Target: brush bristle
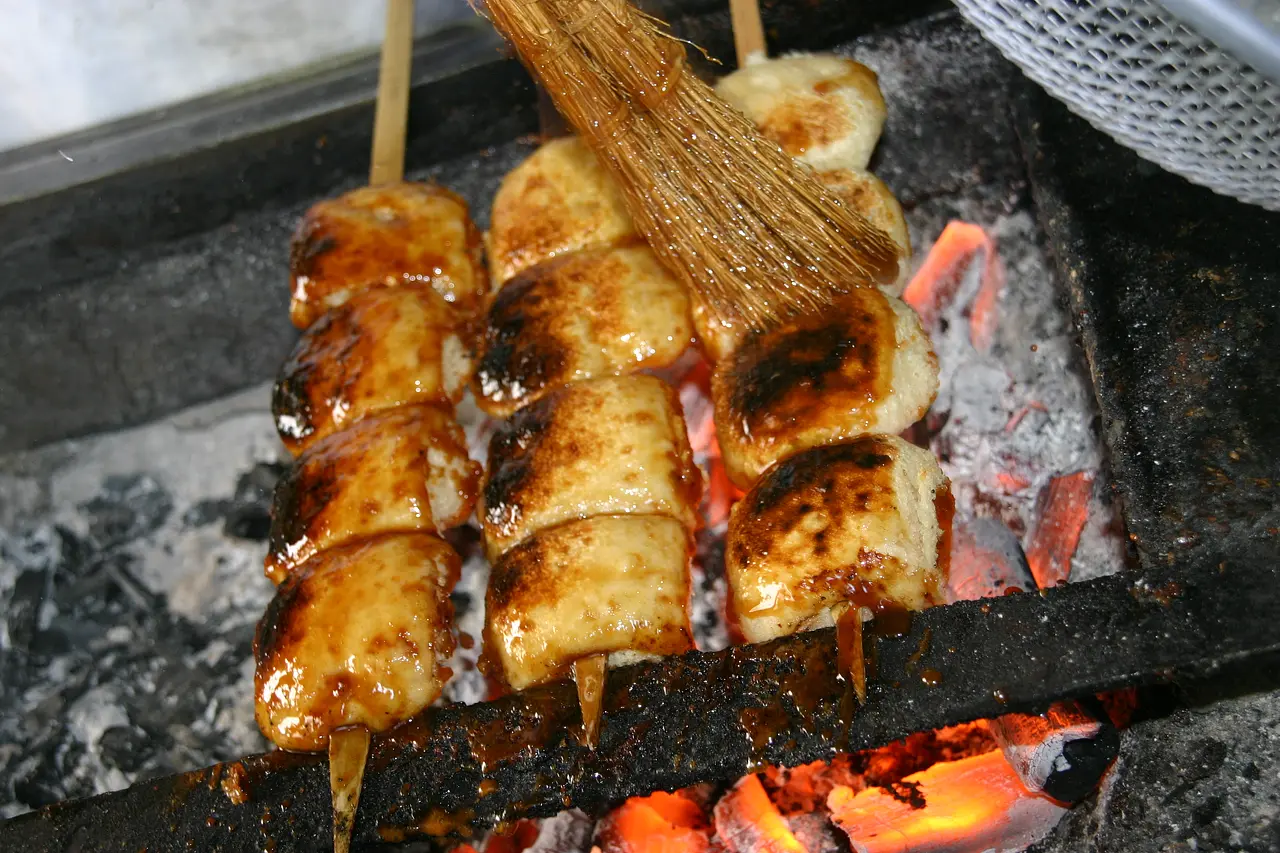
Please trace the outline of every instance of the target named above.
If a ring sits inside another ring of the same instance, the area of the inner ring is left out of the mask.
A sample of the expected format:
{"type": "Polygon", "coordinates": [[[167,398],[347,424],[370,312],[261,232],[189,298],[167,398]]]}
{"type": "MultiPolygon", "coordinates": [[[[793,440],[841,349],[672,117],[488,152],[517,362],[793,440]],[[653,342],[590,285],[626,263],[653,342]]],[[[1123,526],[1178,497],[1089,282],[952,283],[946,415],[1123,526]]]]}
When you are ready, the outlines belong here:
{"type": "Polygon", "coordinates": [[[636,224],[664,263],[697,291],[715,314],[761,328],[797,313],[820,310],[851,288],[892,282],[898,274],[898,254],[890,239],[854,211],[844,207],[807,170],[755,131],[750,122],[686,69],[684,48],[659,23],[622,0],[487,0],[492,21],[508,36],[562,113],[614,174],[636,224]]]}

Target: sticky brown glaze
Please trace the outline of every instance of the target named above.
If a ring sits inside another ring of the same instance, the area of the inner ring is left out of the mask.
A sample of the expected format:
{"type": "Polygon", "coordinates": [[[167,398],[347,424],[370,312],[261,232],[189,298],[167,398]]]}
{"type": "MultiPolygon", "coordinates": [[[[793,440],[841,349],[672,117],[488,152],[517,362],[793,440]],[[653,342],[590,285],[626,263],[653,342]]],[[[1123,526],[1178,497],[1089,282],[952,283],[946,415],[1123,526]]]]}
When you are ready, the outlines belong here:
{"type": "Polygon", "coordinates": [[[273,393],[273,411],[279,435],[294,455],[315,442],[371,414],[404,405],[425,404],[451,405],[461,397],[470,373],[469,346],[459,328],[461,320],[448,304],[429,287],[403,287],[366,290],[353,300],[331,311],[304,332],[283,367],[273,393]]]}
{"type": "Polygon", "coordinates": [[[448,409],[431,406],[411,406],[373,415],[312,445],[276,485],[265,571],[276,584],[318,552],[353,541],[393,532],[441,532],[466,521],[476,501],[481,467],[468,457],[465,436],[448,409]]]}
{"type": "Polygon", "coordinates": [[[294,325],[305,329],[332,307],[345,303],[353,294],[374,287],[426,282],[464,314],[478,309],[487,289],[480,233],[469,218],[467,205],[459,196],[439,186],[417,183],[403,183],[389,186],[361,188],[311,206],[295,230],[290,247],[292,295],[290,311],[294,325]]]}
{"type": "Polygon", "coordinates": [[[575,136],[549,141],[505,177],[494,199],[487,241],[491,275],[494,285],[502,284],[521,271],[549,259],[584,249],[609,247],[638,239],[638,234],[628,213],[620,190],[589,148],[575,136]]]}
{"type": "Polygon", "coordinates": [[[560,386],[590,378],[670,367],[687,350],[693,336],[687,290],[667,273],[647,247],[635,247],[578,252],[525,270],[504,285],[487,312],[472,389],[480,407],[489,414],[502,418],[560,386]]]}
{"type": "Polygon", "coordinates": [[[439,696],[449,673],[441,667],[453,649],[449,595],[460,573],[459,557],[443,540],[428,534],[396,534],[322,552],[281,585],[259,624],[254,641],[256,718],[261,731],[277,746],[294,751],[324,750],[334,728],[360,724],[380,733],[418,713],[439,696]]]}
{"type": "Polygon", "coordinates": [[[908,306],[871,288],[857,288],[822,315],[800,317],[766,333],[750,336],[727,358],[718,364],[711,380],[717,433],[728,476],[740,487],[749,487],[762,471],[777,460],[803,449],[869,433],[898,433],[923,416],[937,391],[937,363],[918,319],[908,306]]]}
{"type": "Polygon", "coordinates": [[[820,183],[833,192],[840,201],[863,216],[873,225],[886,233],[898,247],[900,257],[909,259],[911,252],[909,232],[901,205],[888,187],[872,173],[865,170],[839,169],[821,172],[816,175],[820,183]]]}
{"type": "Polygon", "coordinates": [[[879,137],[887,112],[875,72],[855,61],[832,55],[795,55],[748,65],[722,79],[716,86],[717,94],[743,112],[759,129],[763,135],[777,143],[786,153],[817,169],[865,169],[879,137]]]}
{"type": "Polygon", "coordinates": [[[486,479],[481,495],[480,520],[491,561],[535,532],[567,521],[605,514],[657,514],[674,518],[691,530],[696,526],[702,476],[694,463],[677,394],[661,380],[648,376],[626,376],[586,381],[565,387],[516,413],[491,439],[486,479]]]}
{"type": "Polygon", "coordinates": [[[734,610],[745,638],[755,643],[810,627],[835,603],[848,602],[878,610],[896,607],[919,610],[941,601],[946,582],[946,564],[939,551],[951,518],[938,516],[948,492],[946,479],[931,454],[896,437],[880,435],[805,451],[774,465],[732,510],[726,541],[726,569],[734,610]]]}
{"type": "MultiPolygon", "coordinates": [[[[893,296],[900,295],[906,283],[906,274],[911,251],[909,234],[901,206],[886,185],[868,171],[840,169],[818,173],[814,176],[844,204],[864,217],[872,225],[885,232],[898,246],[901,272],[897,281],[880,289],[893,296]]],[[[694,293],[690,293],[691,313],[701,348],[710,361],[717,362],[728,357],[749,334],[747,323],[732,313],[715,312],[694,293]]]]}
{"type": "Polygon", "coordinates": [[[689,564],[693,540],[684,525],[674,519],[657,516],[598,516],[543,530],[507,553],[493,568],[486,598],[485,666],[516,690],[565,676],[575,660],[593,654],[633,653],[660,656],[684,653],[692,648],[692,633],[686,608],[690,590],[689,564]]]}
{"type": "Polygon", "coordinates": [[[812,84],[809,92],[800,93],[779,103],[762,118],[759,129],[765,136],[777,142],[781,148],[793,157],[800,157],[813,149],[832,146],[856,130],[857,115],[840,95],[850,89],[862,96],[883,103],[875,74],[864,66],[846,59],[844,67],[840,72],[812,84]]]}

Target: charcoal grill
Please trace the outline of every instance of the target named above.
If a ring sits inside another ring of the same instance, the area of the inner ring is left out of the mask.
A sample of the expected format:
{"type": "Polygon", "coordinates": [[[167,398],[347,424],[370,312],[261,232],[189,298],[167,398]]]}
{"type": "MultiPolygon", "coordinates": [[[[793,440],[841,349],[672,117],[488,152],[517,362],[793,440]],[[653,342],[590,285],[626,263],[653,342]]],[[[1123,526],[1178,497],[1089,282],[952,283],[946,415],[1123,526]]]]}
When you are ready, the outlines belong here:
{"type": "MultiPolygon", "coordinates": [[[[1268,400],[1280,380],[1280,217],[1221,198],[1152,167],[1105,138],[1000,64],[991,90],[948,93],[915,138],[888,138],[881,173],[909,205],[926,203],[946,181],[1025,174],[1096,389],[1113,486],[1123,509],[1134,566],[1126,574],[1030,594],[939,607],[918,615],[906,636],[877,638],[879,673],[866,706],[855,711],[831,671],[834,639],[829,631],[627,668],[609,677],[602,745],[591,753],[565,733],[578,716],[573,687],[560,683],[494,702],[442,708],[375,743],[355,834],[362,844],[465,833],[521,816],[606,808],[629,796],[738,776],[763,763],[798,764],[963,720],[1045,708],[1054,700],[1130,685],[1247,683],[1260,689],[1280,685],[1280,413],[1268,400]],[[742,715],[750,709],[772,709],[770,735],[753,741],[743,736],[742,715]],[[941,683],[925,684],[908,665],[938,670],[941,683]],[[486,769],[498,786],[482,796],[479,783],[486,769]]],[[[354,66],[326,77],[178,111],[178,128],[119,127],[58,145],[80,153],[81,173],[57,175],[54,161],[29,150],[0,159],[3,278],[0,282],[0,450],[138,422],[270,377],[291,343],[283,286],[261,291],[260,258],[277,258],[298,207],[360,180],[366,154],[371,68],[354,66]],[[166,262],[194,267],[199,293],[178,292],[153,270],[166,262]]],[[[329,789],[323,758],[277,754],[255,756],[44,809],[0,824],[0,849],[179,849],[320,849],[329,839],[329,789]],[[227,790],[249,794],[238,805],[227,790]]],[[[537,97],[517,62],[496,56],[489,34],[454,31],[420,46],[408,162],[435,163],[534,131],[537,97]]],[[[876,28],[902,24],[957,40],[968,30],[932,3],[827,3],[764,5],[772,43],[781,48],[822,48],[876,28]]],[[[699,1],[659,10],[713,55],[730,56],[725,4],[699,1]]],[[[470,173],[473,207],[485,209],[498,165],[481,159],[470,173]]]]}

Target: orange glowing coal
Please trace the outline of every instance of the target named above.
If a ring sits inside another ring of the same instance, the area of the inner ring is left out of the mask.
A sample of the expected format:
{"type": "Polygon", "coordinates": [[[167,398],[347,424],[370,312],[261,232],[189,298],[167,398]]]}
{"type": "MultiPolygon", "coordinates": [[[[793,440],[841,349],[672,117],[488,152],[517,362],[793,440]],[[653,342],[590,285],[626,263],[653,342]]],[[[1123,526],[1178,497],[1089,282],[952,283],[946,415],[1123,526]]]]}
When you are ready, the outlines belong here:
{"type": "Polygon", "coordinates": [[[1054,827],[1067,809],[1047,796],[1029,793],[998,750],[981,755],[937,764],[902,781],[913,789],[914,797],[897,797],[881,788],[870,788],[856,793],[845,787],[834,789],[827,802],[835,821],[847,834],[855,850],[865,853],[976,853],[989,850],[1020,850],[1043,837],[1054,827]]]}
{"type": "Polygon", "coordinates": [[[682,795],[659,792],[649,796],[629,799],[607,819],[600,833],[600,847],[603,853],[701,853],[711,848],[709,828],[701,807],[682,795]]]}
{"type": "Polygon", "coordinates": [[[993,238],[979,225],[953,220],[943,230],[925,260],[904,291],[903,299],[915,309],[928,329],[934,328],[941,313],[954,299],[964,275],[978,259],[982,263],[980,284],[969,309],[970,340],[974,348],[984,352],[990,347],[997,324],[997,302],[1004,283],[1004,273],[993,238]]]}
{"type": "Polygon", "coordinates": [[[685,415],[690,445],[696,459],[704,463],[706,470],[706,483],[704,515],[708,527],[713,529],[727,521],[730,508],[745,493],[730,482],[724,468],[715,428],[710,390],[711,366],[704,360],[693,367],[680,382],[679,393],[685,415]]]}
{"type": "Polygon", "coordinates": [[[731,851],[760,851],[764,853],[806,853],[805,849],[790,829],[777,808],[770,799],[757,776],[753,774],[743,778],[734,789],[722,798],[715,808],[715,825],[718,838],[731,851]]]}
{"type": "Polygon", "coordinates": [[[1041,508],[1026,551],[1027,560],[1038,587],[1045,589],[1066,581],[1070,575],[1071,562],[1089,513],[1089,503],[1093,488],[1094,473],[1090,471],[1078,471],[1070,474],[1053,478],[1046,488],[1040,500],[1041,508]]]}

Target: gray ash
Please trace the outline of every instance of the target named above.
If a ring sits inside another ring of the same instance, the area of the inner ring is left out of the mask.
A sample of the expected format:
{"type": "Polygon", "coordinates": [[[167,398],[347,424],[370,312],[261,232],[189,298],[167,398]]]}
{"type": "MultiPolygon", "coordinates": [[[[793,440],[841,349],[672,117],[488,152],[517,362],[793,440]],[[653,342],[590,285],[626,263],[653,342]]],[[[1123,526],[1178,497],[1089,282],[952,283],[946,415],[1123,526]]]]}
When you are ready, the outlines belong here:
{"type": "Polygon", "coordinates": [[[281,452],[260,392],[252,392],[137,430],[55,446],[2,460],[0,480],[10,501],[0,534],[0,664],[5,685],[0,704],[0,815],[9,816],[63,799],[120,788],[142,778],[175,772],[265,747],[252,719],[252,628],[272,592],[260,569],[264,550],[256,521],[265,515],[281,452]]]}

